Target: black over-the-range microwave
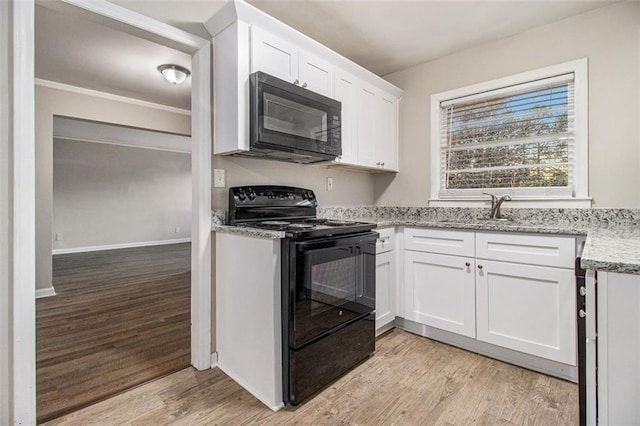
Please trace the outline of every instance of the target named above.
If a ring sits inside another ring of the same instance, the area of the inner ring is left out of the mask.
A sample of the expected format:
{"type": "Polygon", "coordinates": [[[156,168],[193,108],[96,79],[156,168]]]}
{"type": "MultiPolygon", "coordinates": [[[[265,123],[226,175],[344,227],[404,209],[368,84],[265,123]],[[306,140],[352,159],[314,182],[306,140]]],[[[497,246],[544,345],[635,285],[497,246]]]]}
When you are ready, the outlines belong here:
{"type": "Polygon", "coordinates": [[[342,154],[341,141],[341,103],[335,100],[262,72],[257,72],[250,75],[250,151],[242,154],[246,155],[299,163],[311,163],[332,160],[342,154]]]}

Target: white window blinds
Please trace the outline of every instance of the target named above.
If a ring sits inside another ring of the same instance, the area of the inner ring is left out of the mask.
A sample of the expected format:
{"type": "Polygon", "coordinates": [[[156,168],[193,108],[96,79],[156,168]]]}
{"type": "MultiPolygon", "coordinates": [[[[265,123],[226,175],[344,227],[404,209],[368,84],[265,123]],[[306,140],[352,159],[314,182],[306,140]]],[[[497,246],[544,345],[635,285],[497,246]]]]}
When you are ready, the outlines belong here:
{"type": "Polygon", "coordinates": [[[571,196],[574,185],[575,171],[575,128],[574,73],[562,75],[441,102],[440,109],[440,197],[450,197],[479,194],[480,190],[499,189],[503,192],[571,196]]]}

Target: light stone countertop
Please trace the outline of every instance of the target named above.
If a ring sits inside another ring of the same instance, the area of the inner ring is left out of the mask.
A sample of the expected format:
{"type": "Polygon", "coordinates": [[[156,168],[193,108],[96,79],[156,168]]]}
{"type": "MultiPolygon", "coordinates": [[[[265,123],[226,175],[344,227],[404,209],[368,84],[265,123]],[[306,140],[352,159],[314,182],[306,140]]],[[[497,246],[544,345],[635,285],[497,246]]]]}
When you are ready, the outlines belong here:
{"type": "MultiPolygon", "coordinates": [[[[379,228],[393,226],[409,226],[476,231],[486,231],[587,236],[582,258],[582,268],[640,275],[640,211],[625,209],[593,210],[586,209],[528,210],[513,211],[513,220],[509,221],[482,220],[472,209],[454,210],[426,208],[422,209],[376,208],[326,208],[318,216],[347,220],[353,220],[376,223],[379,228]]],[[[214,214],[211,231],[245,235],[258,238],[277,239],[284,238],[284,232],[223,225],[225,217],[214,214]]]]}
{"type": "Polygon", "coordinates": [[[623,227],[619,228],[611,228],[595,229],[588,232],[582,256],[582,267],[588,269],[621,273],[640,274],[640,227],[631,228],[629,227],[623,227]]]}

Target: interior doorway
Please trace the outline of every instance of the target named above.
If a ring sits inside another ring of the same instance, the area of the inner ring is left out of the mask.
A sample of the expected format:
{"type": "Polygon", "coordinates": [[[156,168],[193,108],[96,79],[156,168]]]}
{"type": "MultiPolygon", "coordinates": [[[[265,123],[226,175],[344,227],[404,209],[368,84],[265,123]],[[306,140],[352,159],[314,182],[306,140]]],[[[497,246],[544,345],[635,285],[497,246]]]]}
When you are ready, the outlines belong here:
{"type": "MultiPolygon", "coordinates": [[[[192,138],[174,133],[189,134],[192,126],[190,88],[173,102],[159,90],[145,95],[144,85],[132,83],[139,91],[131,91],[131,84],[106,78],[92,71],[91,61],[103,60],[106,51],[122,57],[131,46],[138,66],[143,66],[140,50],[161,55],[156,60],[162,63],[177,59],[191,63],[191,56],[180,51],[166,53],[171,49],[120,31],[40,6],[36,6],[36,158],[49,158],[49,167],[37,168],[36,229],[42,231],[49,220],[49,233],[36,232],[37,240],[48,238],[49,277],[41,272],[47,269],[47,244],[36,245],[37,295],[44,296],[37,300],[37,369],[36,373],[37,419],[42,422],[108,397],[153,378],[167,374],[191,364],[203,369],[203,362],[195,362],[203,351],[192,339],[191,289],[195,285],[200,293],[201,279],[192,279],[191,266],[195,264],[197,277],[202,278],[199,261],[194,263],[191,246],[192,236],[201,228],[198,219],[192,230],[195,203],[191,196],[198,191],[191,184],[200,180],[191,163],[192,138]],[[56,134],[56,120],[69,120],[69,116],[79,118],[78,122],[95,126],[89,137],[56,134]],[[57,55],[52,44],[58,34],[66,34],[67,40],[58,40],[68,57],[57,55]],[[103,132],[106,125],[95,120],[120,124],[118,133],[103,132]],[[108,41],[113,33],[116,46],[91,46],[90,41],[108,41]],[[116,202],[108,212],[103,203],[109,199],[116,202]],[[170,175],[187,185],[180,187],[170,175]],[[132,139],[122,135],[137,132],[132,139]],[[164,210],[157,205],[164,198],[164,210]],[[161,223],[159,216],[172,224],[161,223]],[[118,212],[117,201],[124,205],[118,212]],[[200,351],[192,354],[192,346],[200,351]]],[[[202,238],[196,237],[196,254],[202,251],[202,238]]],[[[161,77],[155,63],[145,67],[161,77]]]]}

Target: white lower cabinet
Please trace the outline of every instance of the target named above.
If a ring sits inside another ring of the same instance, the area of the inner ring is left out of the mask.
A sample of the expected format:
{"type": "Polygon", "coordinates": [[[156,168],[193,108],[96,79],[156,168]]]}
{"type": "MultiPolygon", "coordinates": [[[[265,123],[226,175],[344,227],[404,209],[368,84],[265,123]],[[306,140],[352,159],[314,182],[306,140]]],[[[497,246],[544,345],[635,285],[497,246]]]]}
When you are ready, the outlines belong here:
{"type": "Polygon", "coordinates": [[[475,296],[474,259],[470,258],[447,255],[442,255],[406,250],[404,254],[405,296],[405,318],[413,321],[473,338],[476,334],[475,313],[475,296]]]}
{"type": "Polygon", "coordinates": [[[376,330],[380,329],[388,324],[392,323],[395,318],[395,311],[394,307],[395,303],[395,286],[393,285],[395,278],[395,261],[394,257],[395,253],[393,251],[376,255],[376,330]]]}
{"type": "Polygon", "coordinates": [[[395,228],[384,228],[377,230],[380,235],[376,244],[376,286],[375,290],[376,308],[376,330],[380,330],[394,321],[396,314],[396,299],[395,295],[396,289],[396,253],[394,249],[395,245],[395,228]]]}
{"type": "Polygon", "coordinates": [[[576,322],[575,277],[573,266],[576,240],[572,237],[476,232],[408,227],[404,231],[404,319],[471,338],[494,345],[570,366],[576,366],[576,322]]]}
{"type": "Polygon", "coordinates": [[[476,288],[477,339],[489,343],[563,363],[575,365],[576,357],[576,308],[574,292],[575,278],[573,270],[484,260],[477,259],[476,288]]]}

